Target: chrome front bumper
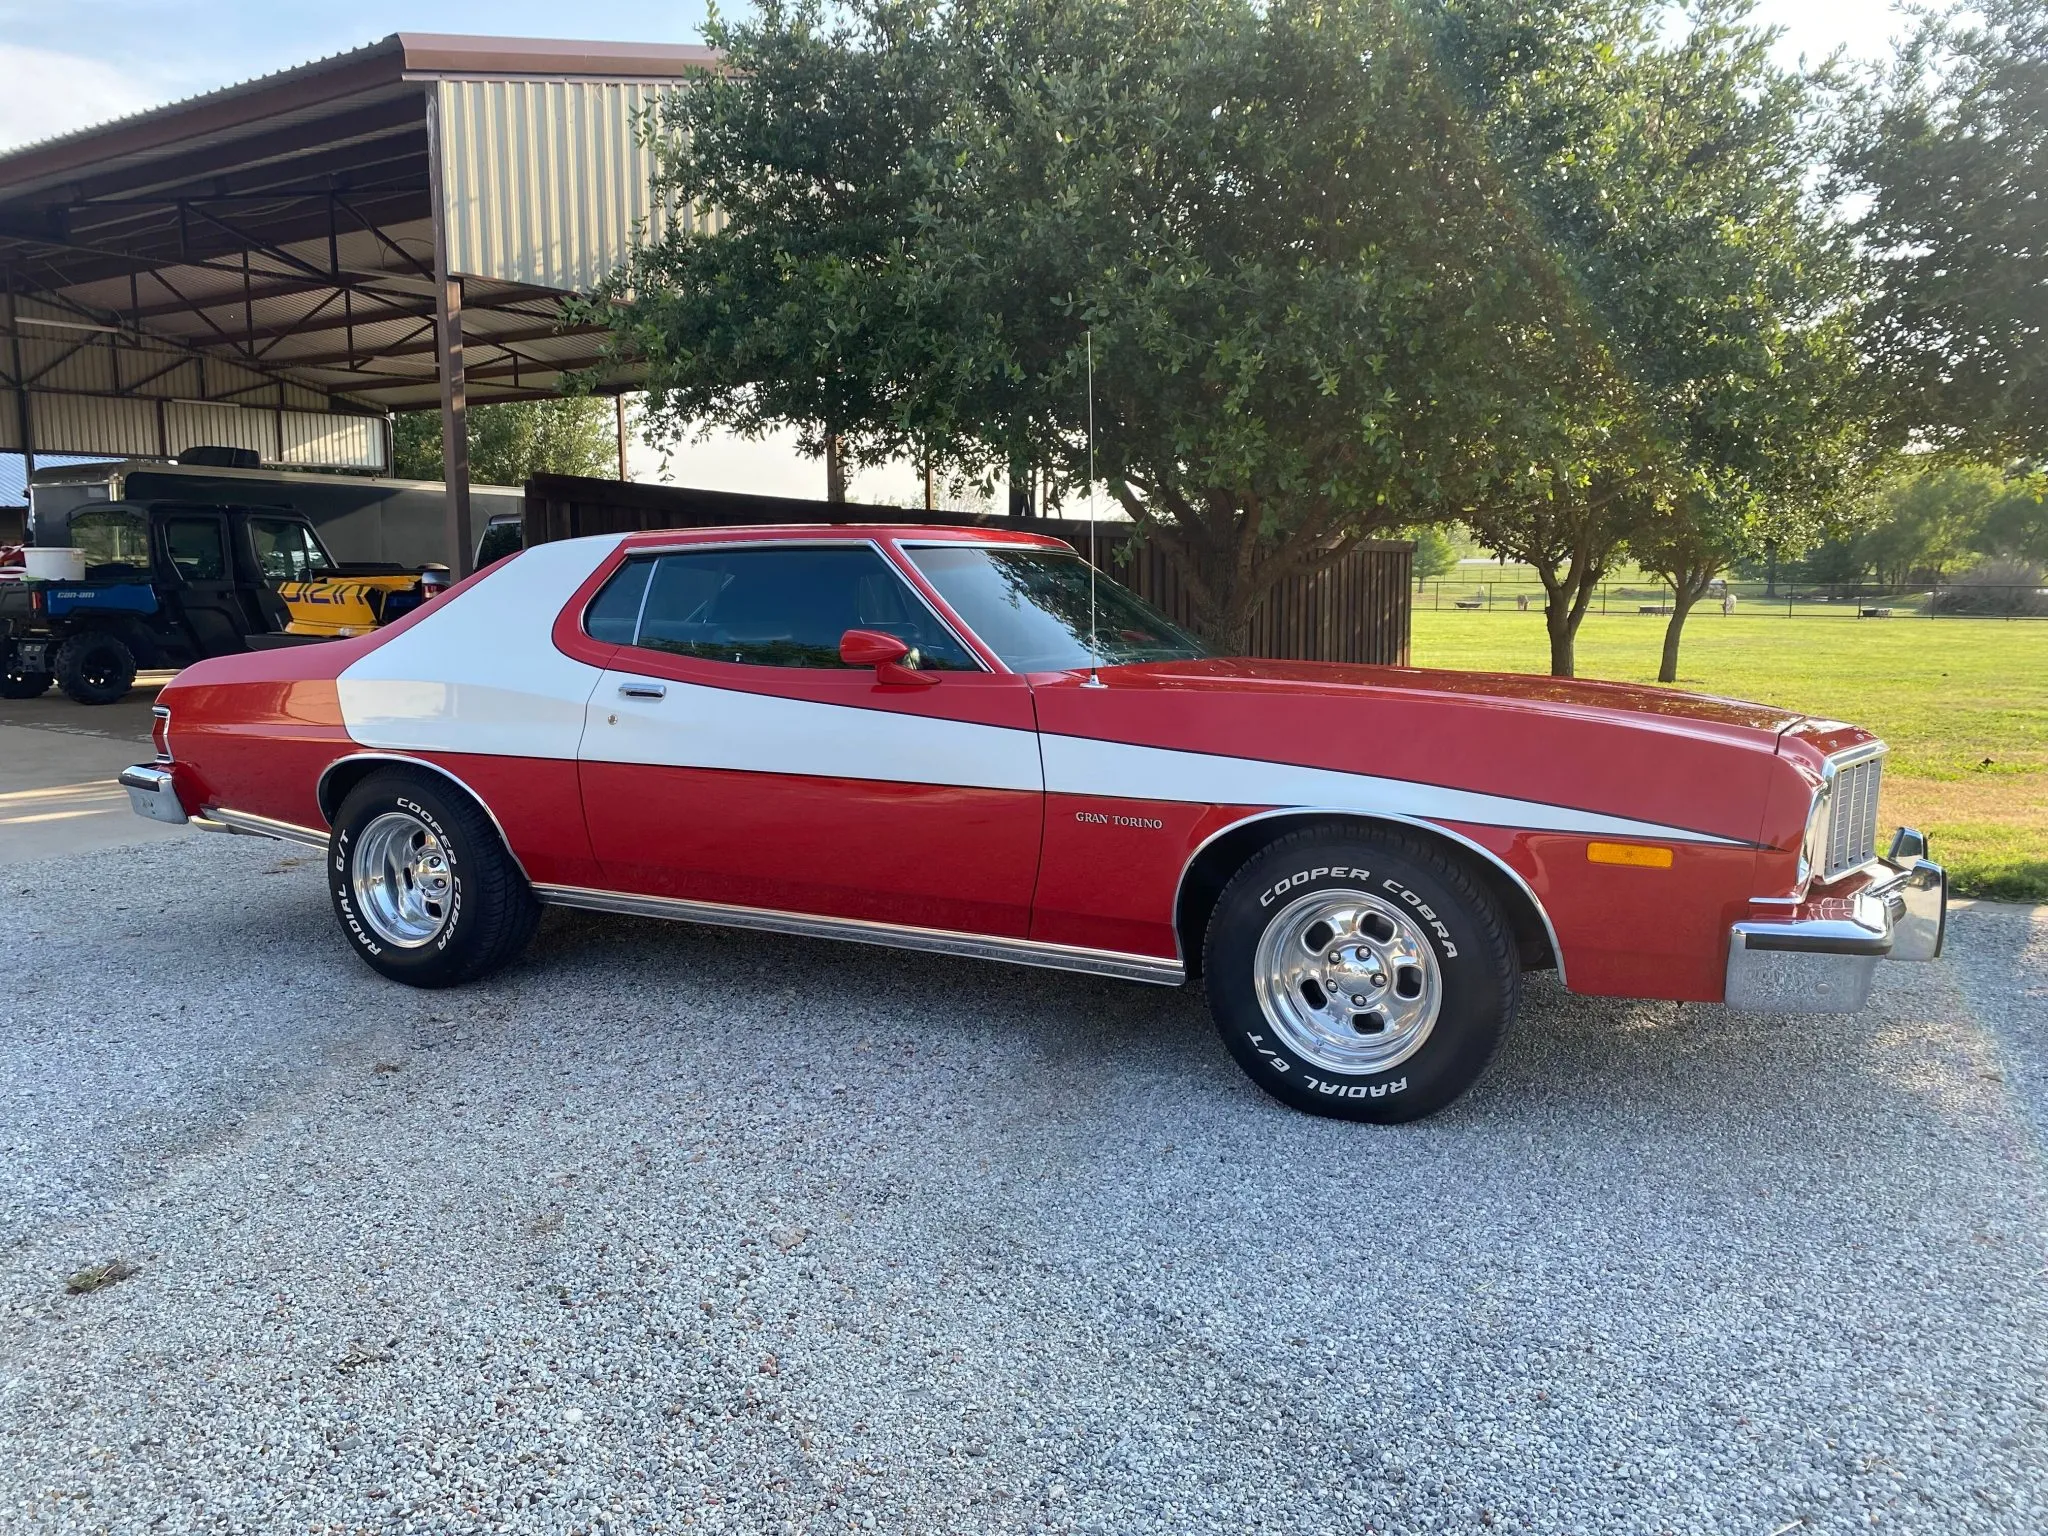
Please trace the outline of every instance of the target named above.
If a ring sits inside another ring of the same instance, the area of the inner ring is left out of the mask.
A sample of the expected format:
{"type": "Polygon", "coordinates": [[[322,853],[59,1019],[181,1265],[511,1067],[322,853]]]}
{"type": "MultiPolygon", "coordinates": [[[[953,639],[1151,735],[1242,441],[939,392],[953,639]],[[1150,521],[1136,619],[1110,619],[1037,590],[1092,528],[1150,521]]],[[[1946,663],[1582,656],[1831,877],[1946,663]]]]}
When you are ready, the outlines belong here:
{"type": "Polygon", "coordinates": [[[1784,917],[1757,918],[1736,923],[1731,931],[1725,981],[1727,1005],[1740,1009],[1792,1013],[1837,1013],[1858,1010],[1868,1002],[1879,960],[1928,961],[1940,955],[1945,932],[1946,876],[1943,867],[1925,858],[1926,838],[1914,829],[1899,829],[1888,857],[1875,862],[1876,874],[1852,894],[1816,898],[1789,909],[1784,917]]]}
{"type": "Polygon", "coordinates": [[[156,821],[181,825],[190,820],[178,800],[170,769],[158,766],[138,765],[123,769],[118,778],[119,784],[127,791],[132,810],[137,814],[156,821]]]}

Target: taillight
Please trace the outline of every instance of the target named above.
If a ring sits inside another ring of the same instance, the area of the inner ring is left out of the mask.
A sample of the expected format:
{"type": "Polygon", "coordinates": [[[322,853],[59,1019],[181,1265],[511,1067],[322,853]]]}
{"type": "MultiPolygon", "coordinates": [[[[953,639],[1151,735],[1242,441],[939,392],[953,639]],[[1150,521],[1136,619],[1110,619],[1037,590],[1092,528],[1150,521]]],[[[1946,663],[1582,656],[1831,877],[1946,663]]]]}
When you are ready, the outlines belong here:
{"type": "Polygon", "coordinates": [[[166,706],[160,704],[153,707],[152,739],[158,763],[167,764],[173,762],[169,744],[169,734],[171,710],[166,706]]]}
{"type": "Polygon", "coordinates": [[[30,605],[32,613],[41,614],[46,613],[46,596],[39,584],[31,587],[30,596],[30,605]]]}

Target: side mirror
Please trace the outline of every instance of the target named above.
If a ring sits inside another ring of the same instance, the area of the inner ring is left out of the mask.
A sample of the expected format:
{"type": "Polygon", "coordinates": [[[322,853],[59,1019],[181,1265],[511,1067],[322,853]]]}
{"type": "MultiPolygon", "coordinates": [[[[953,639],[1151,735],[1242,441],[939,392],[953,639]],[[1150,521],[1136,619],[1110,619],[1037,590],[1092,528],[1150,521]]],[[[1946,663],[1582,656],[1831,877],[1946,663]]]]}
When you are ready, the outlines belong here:
{"type": "Polygon", "coordinates": [[[853,629],[843,633],[839,648],[841,661],[850,667],[874,667],[879,683],[893,685],[926,686],[939,682],[938,675],[917,670],[918,652],[899,637],[876,631],[853,629]]]}

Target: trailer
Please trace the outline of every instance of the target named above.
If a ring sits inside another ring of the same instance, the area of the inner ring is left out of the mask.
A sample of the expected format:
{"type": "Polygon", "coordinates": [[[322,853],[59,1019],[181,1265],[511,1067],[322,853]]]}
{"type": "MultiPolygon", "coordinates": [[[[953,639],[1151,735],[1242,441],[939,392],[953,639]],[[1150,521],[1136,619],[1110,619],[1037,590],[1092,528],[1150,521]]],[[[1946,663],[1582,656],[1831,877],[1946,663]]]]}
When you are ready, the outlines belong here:
{"type": "MultiPolygon", "coordinates": [[[[69,545],[68,525],[75,512],[106,502],[176,501],[282,509],[306,518],[335,559],[345,565],[458,566],[447,539],[444,488],[441,482],[131,459],[39,468],[31,479],[28,543],[40,546],[69,545]]],[[[472,485],[473,526],[484,530],[499,518],[518,519],[524,508],[522,488],[472,485]]]]}

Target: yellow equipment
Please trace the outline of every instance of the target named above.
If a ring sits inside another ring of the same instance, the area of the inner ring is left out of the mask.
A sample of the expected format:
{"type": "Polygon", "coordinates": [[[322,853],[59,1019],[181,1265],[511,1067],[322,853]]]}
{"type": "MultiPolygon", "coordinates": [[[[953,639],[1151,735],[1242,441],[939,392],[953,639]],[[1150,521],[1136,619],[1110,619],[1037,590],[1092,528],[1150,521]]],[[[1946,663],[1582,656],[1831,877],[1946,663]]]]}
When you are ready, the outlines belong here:
{"type": "Polygon", "coordinates": [[[446,586],[444,574],[428,571],[367,575],[340,575],[317,580],[275,582],[275,588],[292,615],[284,633],[304,636],[345,637],[369,631],[411,610],[446,586]]]}

